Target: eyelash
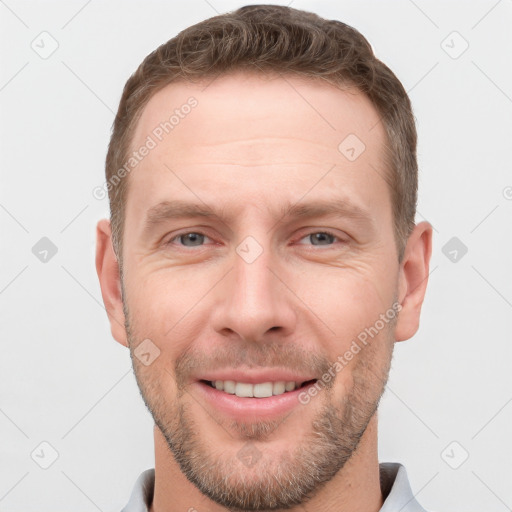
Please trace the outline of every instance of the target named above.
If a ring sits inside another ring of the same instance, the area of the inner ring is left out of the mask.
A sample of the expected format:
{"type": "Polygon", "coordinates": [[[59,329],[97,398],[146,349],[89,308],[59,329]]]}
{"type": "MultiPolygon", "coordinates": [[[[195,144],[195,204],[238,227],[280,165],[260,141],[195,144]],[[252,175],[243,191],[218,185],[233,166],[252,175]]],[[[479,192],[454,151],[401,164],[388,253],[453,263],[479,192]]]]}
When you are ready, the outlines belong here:
{"type": "MultiPolygon", "coordinates": [[[[305,238],[314,234],[323,234],[331,236],[339,242],[343,243],[346,241],[334,233],[328,230],[319,230],[317,231],[312,231],[302,236],[299,240],[303,240],[305,238]]],[[[187,231],[176,235],[167,242],[166,241],[165,245],[171,245],[177,239],[186,235],[191,234],[201,235],[210,238],[209,236],[204,233],[200,231],[187,231]]],[[[185,250],[190,250],[196,247],[204,247],[204,245],[197,246],[188,248],[185,246],[180,244],[180,246],[185,248],[185,250]]],[[[314,246],[311,244],[314,247],[332,247],[335,243],[325,246],[314,246]]],[[[299,245],[304,245],[303,243],[299,245]]]]}

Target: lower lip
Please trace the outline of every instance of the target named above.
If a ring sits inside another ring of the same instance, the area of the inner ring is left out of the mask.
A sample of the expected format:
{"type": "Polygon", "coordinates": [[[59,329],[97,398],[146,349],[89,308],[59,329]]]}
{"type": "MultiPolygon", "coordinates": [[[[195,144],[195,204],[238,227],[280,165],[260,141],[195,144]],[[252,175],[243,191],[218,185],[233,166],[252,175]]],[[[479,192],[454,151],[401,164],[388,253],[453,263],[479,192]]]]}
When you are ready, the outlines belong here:
{"type": "Polygon", "coordinates": [[[248,421],[274,418],[290,412],[294,408],[298,406],[303,406],[299,400],[299,394],[307,391],[308,387],[314,385],[314,382],[293,391],[286,392],[280,395],[263,398],[247,398],[229,394],[212,387],[204,382],[199,381],[192,384],[201,397],[202,397],[216,410],[237,420],[244,420],[248,421]]]}

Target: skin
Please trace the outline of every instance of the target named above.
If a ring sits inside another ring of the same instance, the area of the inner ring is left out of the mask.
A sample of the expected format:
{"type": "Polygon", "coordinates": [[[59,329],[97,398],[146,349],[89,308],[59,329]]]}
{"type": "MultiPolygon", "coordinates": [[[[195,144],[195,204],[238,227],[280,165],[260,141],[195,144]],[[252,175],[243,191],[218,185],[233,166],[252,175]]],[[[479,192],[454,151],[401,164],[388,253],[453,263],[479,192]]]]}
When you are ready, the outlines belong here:
{"type": "Polygon", "coordinates": [[[139,120],[132,145],[138,149],[153,129],[193,95],[199,103],[138,165],[129,177],[123,245],[123,281],[112,245],[109,220],[101,220],[97,227],[97,272],[114,339],[130,348],[135,374],[144,399],[155,420],[155,488],[152,512],[196,509],[201,511],[286,509],[316,511],[377,511],[382,507],[377,450],[377,405],[387,380],[394,344],[410,338],[417,330],[428,277],[433,228],[425,221],[414,226],[400,263],[394,237],[391,198],[382,161],[385,134],[379,116],[367,98],[356,90],[340,90],[322,81],[236,72],[202,84],[174,83],[154,94],[139,120]],[[253,415],[236,421],[213,407],[198,390],[196,378],[203,368],[234,367],[244,370],[273,366],[321,376],[364,329],[374,324],[397,301],[402,309],[307,405],[295,405],[290,414],[270,420],[253,415]],[[156,204],[177,199],[211,206],[219,214],[213,217],[165,218],[147,227],[148,214],[156,204]],[[364,219],[341,213],[306,218],[283,216],[291,204],[342,199],[364,212],[364,219]],[[337,147],[351,132],[364,142],[366,149],[355,161],[349,161],[337,147]],[[159,356],[147,367],[134,357],[133,350],[147,338],[161,350],[159,356]],[[263,252],[250,264],[235,251],[248,235],[254,237],[263,252]],[[250,468],[237,455],[248,445],[260,456],[250,468]]]}

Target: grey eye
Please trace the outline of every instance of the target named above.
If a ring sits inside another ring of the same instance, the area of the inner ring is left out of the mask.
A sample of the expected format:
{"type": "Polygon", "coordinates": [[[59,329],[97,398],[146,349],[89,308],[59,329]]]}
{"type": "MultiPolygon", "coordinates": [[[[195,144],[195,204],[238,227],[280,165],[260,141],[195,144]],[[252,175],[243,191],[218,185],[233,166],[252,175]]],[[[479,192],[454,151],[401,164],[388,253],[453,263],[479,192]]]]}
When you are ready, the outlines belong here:
{"type": "Polygon", "coordinates": [[[201,246],[204,241],[205,235],[198,233],[192,232],[190,233],[182,234],[175,237],[180,240],[184,246],[190,247],[201,246]]]}
{"type": "Polygon", "coordinates": [[[329,245],[333,243],[337,237],[329,233],[325,232],[314,232],[316,233],[311,233],[305,236],[303,239],[309,238],[313,246],[314,245],[318,245],[322,246],[329,245]]]}

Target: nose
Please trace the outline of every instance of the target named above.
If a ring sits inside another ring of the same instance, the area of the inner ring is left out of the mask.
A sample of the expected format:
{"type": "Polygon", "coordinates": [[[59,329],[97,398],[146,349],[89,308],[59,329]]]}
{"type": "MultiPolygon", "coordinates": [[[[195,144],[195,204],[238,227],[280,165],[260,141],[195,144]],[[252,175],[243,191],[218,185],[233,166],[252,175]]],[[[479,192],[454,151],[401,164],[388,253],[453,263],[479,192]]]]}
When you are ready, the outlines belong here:
{"type": "Polygon", "coordinates": [[[294,308],[294,295],[285,284],[287,280],[276,259],[270,254],[270,250],[265,250],[253,261],[235,252],[231,269],[216,289],[214,311],[212,320],[215,331],[227,337],[237,338],[250,342],[263,342],[266,338],[285,337],[290,335],[294,331],[297,320],[296,308],[294,308]]]}

